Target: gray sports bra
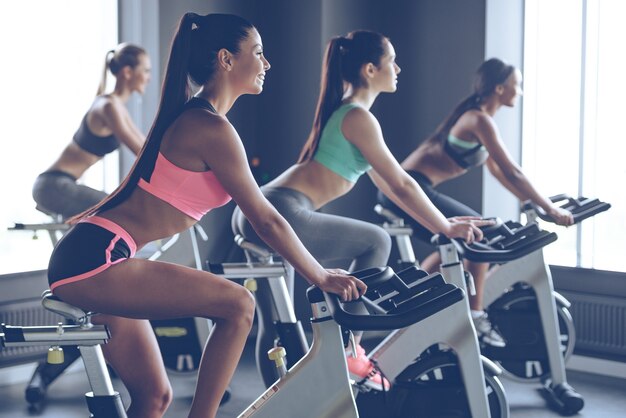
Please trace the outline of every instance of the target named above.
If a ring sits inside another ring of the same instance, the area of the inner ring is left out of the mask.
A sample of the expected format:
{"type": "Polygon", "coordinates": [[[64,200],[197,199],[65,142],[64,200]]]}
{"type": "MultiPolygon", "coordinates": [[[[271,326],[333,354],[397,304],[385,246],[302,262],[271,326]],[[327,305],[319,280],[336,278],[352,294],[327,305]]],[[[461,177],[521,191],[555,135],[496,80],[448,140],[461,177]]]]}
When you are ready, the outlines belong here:
{"type": "Polygon", "coordinates": [[[81,122],[81,123],[72,140],[82,149],[90,153],[101,157],[116,150],[120,145],[120,141],[112,134],[105,137],[98,136],[92,133],[87,124],[87,113],[81,122]]]}

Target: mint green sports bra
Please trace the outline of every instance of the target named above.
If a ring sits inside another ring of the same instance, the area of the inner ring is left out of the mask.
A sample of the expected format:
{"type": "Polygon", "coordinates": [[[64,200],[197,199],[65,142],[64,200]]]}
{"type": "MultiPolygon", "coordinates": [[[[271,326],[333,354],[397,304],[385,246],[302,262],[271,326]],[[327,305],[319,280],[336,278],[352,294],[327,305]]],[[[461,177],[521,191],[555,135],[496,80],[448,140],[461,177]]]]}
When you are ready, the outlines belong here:
{"type": "Polygon", "coordinates": [[[319,142],[318,147],[313,159],[335,173],[349,181],[355,183],[360,176],[372,168],[368,162],[363,156],[359,149],[346,139],[341,130],[341,126],[344,118],[348,111],[359,106],[353,103],[346,103],[339,107],[331,116],[322,131],[319,142]]]}

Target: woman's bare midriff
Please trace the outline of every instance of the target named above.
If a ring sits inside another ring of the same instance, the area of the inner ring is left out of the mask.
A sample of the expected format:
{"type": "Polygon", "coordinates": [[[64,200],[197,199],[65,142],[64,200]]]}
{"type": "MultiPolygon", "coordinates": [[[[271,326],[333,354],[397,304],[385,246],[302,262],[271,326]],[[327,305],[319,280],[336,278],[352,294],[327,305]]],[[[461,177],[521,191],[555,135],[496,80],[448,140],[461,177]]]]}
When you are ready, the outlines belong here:
{"type": "Polygon", "coordinates": [[[434,186],[457,177],[467,172],[467,170],[460,167],[447,155],[440,144],[435,143],[425,142],[415,150],[402,162],[401,166],[408,171],[416,171],[422,173],[432,182],[434,186]]]}
{"type": "Polygon", "coordinates": [[[307,162],[294,165],[284,172],[278,177],[266,185],[269,187],[282,187],[292,189],[304,194],[312,201],[315,209],[318,209],[328,203],[347,193],[354,187],[354,183],[348,181],[342,177],[315,161],[312,160],[307,162]]]}
{"type": "Polygon", "coordinates": [[[119,205],[109,210],[102,212],[96,215],[110,220],[119,225],[129,233],[139,248],[152,241],[172,236],[193,226],[197,221],[169,204],[137,187],[128,199],[119,205]]]}
{"type": "Polygon", "coordinates": [[[77,179],[81,177],[88,169],[101,159],[101,158],[82,149],[74,142],[70,142],[65,148],[57,160],[46,171],[62,171],[71,175],[77,179]]]}

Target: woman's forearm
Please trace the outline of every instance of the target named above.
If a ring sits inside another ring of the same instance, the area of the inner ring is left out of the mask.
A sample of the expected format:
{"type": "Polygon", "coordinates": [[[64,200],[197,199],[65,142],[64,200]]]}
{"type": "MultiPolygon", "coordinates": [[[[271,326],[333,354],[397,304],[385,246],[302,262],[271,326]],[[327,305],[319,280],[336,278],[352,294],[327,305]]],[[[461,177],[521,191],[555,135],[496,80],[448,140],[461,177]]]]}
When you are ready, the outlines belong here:
{"type": "Polygon", "coordinates": [[[391,191],[390,199],[399,206],[412,217],[431,232],[435,234],[442,233],[447,233],[449,229],[450,223],[442,213],[440,212],[426,195],[416,182],[408,182],[402,187],[391,191]]]}

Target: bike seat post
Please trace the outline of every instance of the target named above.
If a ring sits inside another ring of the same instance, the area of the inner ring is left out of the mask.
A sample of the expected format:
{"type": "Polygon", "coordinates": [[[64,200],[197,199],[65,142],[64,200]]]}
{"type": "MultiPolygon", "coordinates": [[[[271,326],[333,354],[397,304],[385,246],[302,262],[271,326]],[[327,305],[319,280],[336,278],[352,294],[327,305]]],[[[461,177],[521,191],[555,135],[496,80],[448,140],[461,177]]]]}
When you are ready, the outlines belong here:
{"type": "Polygon", "coordinates": [[[52,220],[52,222],[49,229],[47,229],[53,246],[57,246],[56,245],[60,237],[57,233],[60,231],[61,232],[67,229],[63,215],[59,213],[44,208],[37,205],[36,208],[39,211],[49,216],[52,220]],[[58,225],[60,228],[54,228],[54,225],[58,225]]]}
{"type": "MultiPolygon", "coordinates": [[[[256,352],[257,359],[263,359],[268,350],[278,345],[285,347],[287,358],[287,368],[302,358],[309,348],[308,342],[301,323],[297,318],[293,304],[293,292],[294,268],[281,259],[274,257],[274,253],[267,248],[249,241],[238,233],[234,239],[237,245],[243,250],[246,257],[246,263],[233,263],[211,264],[210,270],[227,278],[239,279],[246,278],[245,287],[254,292],[258,325],[256,352]]],[[[275,367],[268,367],[268,363],[259,360],[257,365],[266,386],[270,385],[277,379],[275,367]]]]}
{"type": "Polygon", "coordinates": [[[458,251],[453,242],[449,240],[449,242],[445,244],[439,245],[439,251],[441,256],[441,260],[442,264],[446,265],[447,264],[451,264],[460,262],[458,251]]]}
{"type": "MultiPolygon", "coordinates": [[[[86,395],[87,403],[93,418],[127,418],[119,393],[114,390],[100,344],[109,338],[108,330],[102,326],[107,338],[103,341],[89,341],[89,334],[97,332],[90,319],[92,313],[86,312],[79,308],[62,301],[47,290],[42,294],[42,305],[45,309],[60,315],[79,325],[67,325],[59,324],[58,328],[59,340],[63,334],[73,334],[74,338],[68,338],[69,341],[75,341],[80,352],[91,389],[86,395]]],[[[58,341],[52,341],[60,345],[58,341]]]]}
{"type": "Polygon", "coordinates": [[[282,262],[278,262],[274,260],[274,253],[263,247],[253,243],[238,235],[235,238],[236,243],[242,248],[248,262],[253,268],[255,261],[262,266],[272,267],[275,266],[282,266],[283,270],[280,275],[275,275],[266,277],[273,303],[273,311],[275,311],[276,316],[275,320],[284,323],[295,323],[297,322],[292,302],[293,297],[287,285],[287,280],[292,281],[293,273],[293,269],[282,262]]]}
{"type": "Polygon", "coordinates": [[[526,223],[536,223],[538,220],[538,215],[534,209],[529,209],[525,211],[524,212],[524,213],[526,217],[526,223]]]}
{"type": "Polygon", "coordinates": [[[385,222],[381,225],[388,233],[391,237],[395,238],[400,256],[400,262],[404,265],[418,265],[411,240],[411,238],[413,231],[411,227],[405,224],[404,219],[381,205],[377,204],[374,208],[375,212],[385,219],[385,222]]]}

